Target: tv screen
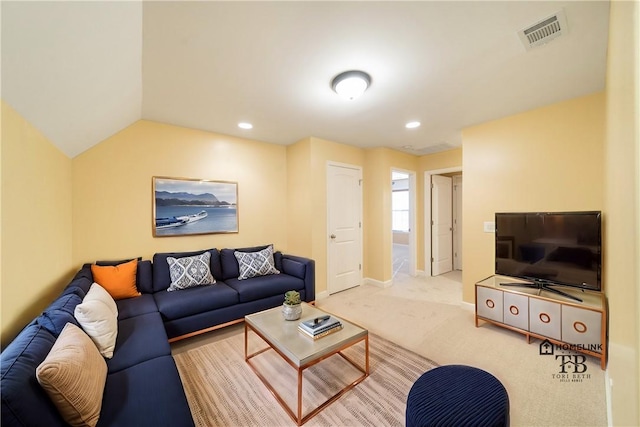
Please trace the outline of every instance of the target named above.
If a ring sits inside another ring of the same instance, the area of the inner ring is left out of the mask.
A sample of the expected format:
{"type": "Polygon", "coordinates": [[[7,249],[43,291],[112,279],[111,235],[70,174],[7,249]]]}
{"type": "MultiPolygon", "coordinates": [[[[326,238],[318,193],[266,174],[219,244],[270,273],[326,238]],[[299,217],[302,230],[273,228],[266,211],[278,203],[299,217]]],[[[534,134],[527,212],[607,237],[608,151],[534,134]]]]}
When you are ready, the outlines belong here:
{"type": "Polygon", "coordinates": [[[587,212],[525,213],[495,213],[496,232],[495,237],[495,274],[527,279],[538,282],[571,286],[601,291],[601,213],[597,211],[587,212]]]}

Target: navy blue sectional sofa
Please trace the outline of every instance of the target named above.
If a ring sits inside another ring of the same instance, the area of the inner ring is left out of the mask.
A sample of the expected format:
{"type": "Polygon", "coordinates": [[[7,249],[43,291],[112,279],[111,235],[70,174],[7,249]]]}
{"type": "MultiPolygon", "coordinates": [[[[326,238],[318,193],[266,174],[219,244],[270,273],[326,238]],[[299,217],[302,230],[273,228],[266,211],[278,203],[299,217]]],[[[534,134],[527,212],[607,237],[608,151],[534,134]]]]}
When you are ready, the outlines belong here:
{"type": "MultiPolygon", "coordinates": [[[[294,289],[299,291],[304,301],[311,302],[315,301],[315,266],[313,260],[275,252],[274,256],[275,266],[282,273],[238,280],[238,265],[233,249],[211,249],[211,271],[217,282],[214,286],[202,286],[171,292],[165,291],[171,283],[167,256],[180,257],[199,254],[205,251],[154,254],[153,261],[143,260],[138,262],[136,285],[142,296],[115,301],[118,308],[118,333],[113,357],[107,360],[107,376],[98,426],[165,426],[178,427],[194,425],[175,362],[172,357],[169,342],[241,321],[248,314],[281,305],[285,291],[294,289]]],[[[36,379],[36,368],[45,358],[67,322],[78,324],[74,316],[75,306],[81,303],[93,282],[90,264],[81,269],[58,297],[11,342],[0,356],[1,388],[1,426],[51,427],[67,425],[36,379]]],[[[248,252],[263,249],[262,247],[236,249],[248,252]]],[[[97,262],[103,266],[119,262],[97,262]]]]}

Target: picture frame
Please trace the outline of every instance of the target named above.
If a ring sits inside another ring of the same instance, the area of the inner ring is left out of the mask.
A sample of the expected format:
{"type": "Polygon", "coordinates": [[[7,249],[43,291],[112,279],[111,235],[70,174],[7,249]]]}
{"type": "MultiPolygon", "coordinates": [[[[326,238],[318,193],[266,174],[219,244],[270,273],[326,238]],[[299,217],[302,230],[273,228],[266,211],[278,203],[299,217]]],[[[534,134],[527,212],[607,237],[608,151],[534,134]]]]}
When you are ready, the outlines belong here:
{"type": "Polygon", "coordinates": [[[182,236],[189,235],[235,233],[239,233],[238,216],[238,182],[155,176],[152,179],[152,229],[154,237],[182,236]]]}

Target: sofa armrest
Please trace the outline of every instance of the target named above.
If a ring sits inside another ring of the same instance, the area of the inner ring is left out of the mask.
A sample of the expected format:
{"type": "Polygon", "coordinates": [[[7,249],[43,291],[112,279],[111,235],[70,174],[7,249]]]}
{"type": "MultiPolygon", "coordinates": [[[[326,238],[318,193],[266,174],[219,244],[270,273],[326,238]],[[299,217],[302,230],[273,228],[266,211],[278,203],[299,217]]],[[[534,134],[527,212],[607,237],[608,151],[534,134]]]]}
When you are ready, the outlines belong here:
{"type": "Polygon", "coordinates": [[[282,273],[303,279],[305,286],[305,292],[304,301],[309,302],[315,301],[315,261],[311,259],[292,255],[282,254],[282,273]]]}

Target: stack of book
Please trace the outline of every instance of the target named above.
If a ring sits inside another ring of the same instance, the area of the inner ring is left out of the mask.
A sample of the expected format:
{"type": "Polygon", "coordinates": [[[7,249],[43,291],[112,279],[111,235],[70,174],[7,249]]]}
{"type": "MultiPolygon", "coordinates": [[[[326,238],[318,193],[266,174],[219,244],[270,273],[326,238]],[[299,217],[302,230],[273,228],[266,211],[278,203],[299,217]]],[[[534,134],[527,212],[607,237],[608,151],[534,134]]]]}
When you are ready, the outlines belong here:
{"type": "Polygon", "coordinates": [[[314,340],[338,331],[344,328],[339,319],[329,315],[322,316],[300,322],[298,328],[302,333],[314,339],[314,340]]]}

